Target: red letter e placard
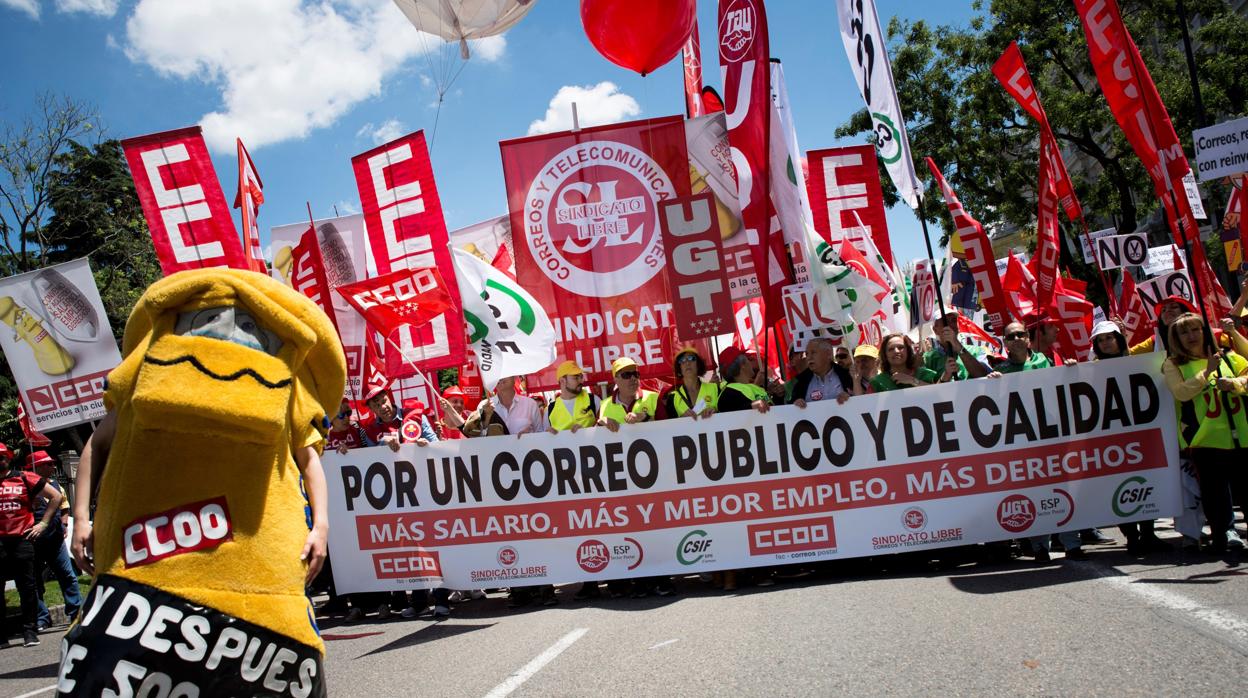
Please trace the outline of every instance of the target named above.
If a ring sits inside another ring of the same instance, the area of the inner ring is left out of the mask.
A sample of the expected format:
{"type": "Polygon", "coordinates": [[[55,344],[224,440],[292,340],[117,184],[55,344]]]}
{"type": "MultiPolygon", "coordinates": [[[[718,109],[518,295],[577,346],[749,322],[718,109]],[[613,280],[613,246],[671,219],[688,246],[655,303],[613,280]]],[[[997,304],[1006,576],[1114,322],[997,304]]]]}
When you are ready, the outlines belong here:
{"type": "Polygon", "coordinates": [[[122,145],[149,228],[163,273],[167,275],[183,270],[219,266],[249,269],[241,244],[199,128],[197,126],[124,140],[122,145]]]}

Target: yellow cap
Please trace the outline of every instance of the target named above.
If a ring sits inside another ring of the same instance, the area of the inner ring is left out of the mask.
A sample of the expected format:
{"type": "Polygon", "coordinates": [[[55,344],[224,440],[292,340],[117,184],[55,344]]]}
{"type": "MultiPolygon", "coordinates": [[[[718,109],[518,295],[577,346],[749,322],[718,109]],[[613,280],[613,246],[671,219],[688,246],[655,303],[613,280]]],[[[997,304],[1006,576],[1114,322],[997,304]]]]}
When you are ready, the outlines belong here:
{"type": "Polygon", "coordinates": [[[576,362],[571,360],[567,360],[560,364],[557,370],[557,380],[566,376],[577,375],[583,375],[584,372],[576,362]]]}
{"type": "Polygon", "coordinates": [[[628,368],[638,368],[636,361],[628,357],[619,357],[612,364],[612,374],[613,376],[628,368]]]}
{"type": "Polygon", "coordinates": [[[856,358],[866,356],[875,359],[879,359],[879,353],[876,347],[868,344],[864,344],[857,347],[854,352],[854,357],[856,358]]]}
{"type": "Polygon", "coordinates": [[[695,347],[691,346],[687,346],[680,349],[673,357],[674,361],[679,359],[682,355],[686,354],[690,354],[699,355],[698,351],[695,347]]]}

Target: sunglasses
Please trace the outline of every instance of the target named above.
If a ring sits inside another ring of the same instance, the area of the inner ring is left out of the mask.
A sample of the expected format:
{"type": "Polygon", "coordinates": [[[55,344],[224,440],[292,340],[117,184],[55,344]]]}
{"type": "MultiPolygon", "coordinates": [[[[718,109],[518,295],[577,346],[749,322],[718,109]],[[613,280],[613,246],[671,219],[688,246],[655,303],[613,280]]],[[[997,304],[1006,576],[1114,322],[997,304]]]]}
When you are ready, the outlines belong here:
{"type": "Polygon", "coordinates": [[[1005,339],[1010,340],[1015,340],[1024,339],[1028,336],[1026,332],[1013,332],[1005,335],[1005,339]]]}
{"type": "Polygon", "coordinates": [[[693,354],[685,354],[678,359],[678,363],[683,363],[696,362],[698,357],[693,354]]]}
{"type": "Polygon", "coordinates": [[[617,378],[624,379],[634,379],[639,377],[639,372],[634,370],[632,371],[626,371],[616,374],[617,378]]]}

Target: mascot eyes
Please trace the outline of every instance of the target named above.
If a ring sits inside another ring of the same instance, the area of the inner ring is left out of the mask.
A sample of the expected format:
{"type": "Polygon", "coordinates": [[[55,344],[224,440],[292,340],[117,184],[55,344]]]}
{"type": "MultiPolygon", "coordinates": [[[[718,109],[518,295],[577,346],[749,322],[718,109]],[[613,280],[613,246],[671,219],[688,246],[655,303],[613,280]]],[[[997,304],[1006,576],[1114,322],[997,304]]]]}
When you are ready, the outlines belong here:
{"type": "Polygon", "coordinates": [[[271,355],[276,355],[284,344],[276,334],[259,324],[246,308],[231,306],[225,306],[180,313],[175,328],[175,334],[207,337],[232,342],[271,355]]]}

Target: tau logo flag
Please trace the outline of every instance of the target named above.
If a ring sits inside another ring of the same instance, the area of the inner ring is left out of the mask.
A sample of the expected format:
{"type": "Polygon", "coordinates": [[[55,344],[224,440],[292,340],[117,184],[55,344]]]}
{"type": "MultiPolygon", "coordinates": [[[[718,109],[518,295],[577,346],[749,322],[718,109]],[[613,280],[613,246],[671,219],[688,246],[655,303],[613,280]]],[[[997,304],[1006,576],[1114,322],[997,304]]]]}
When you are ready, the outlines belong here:
{"type": "Polygon", "coordinates": [[[501,271],[463,250],[453,249],[453,259],[462,297],[464,316],[471,346],[476,355],[482,383],[487,391],[492,391],[498,382],[505,377],[527,375],[544,369],[555,361],[555,330],[545,310],[521,285],[501,271]]]}

